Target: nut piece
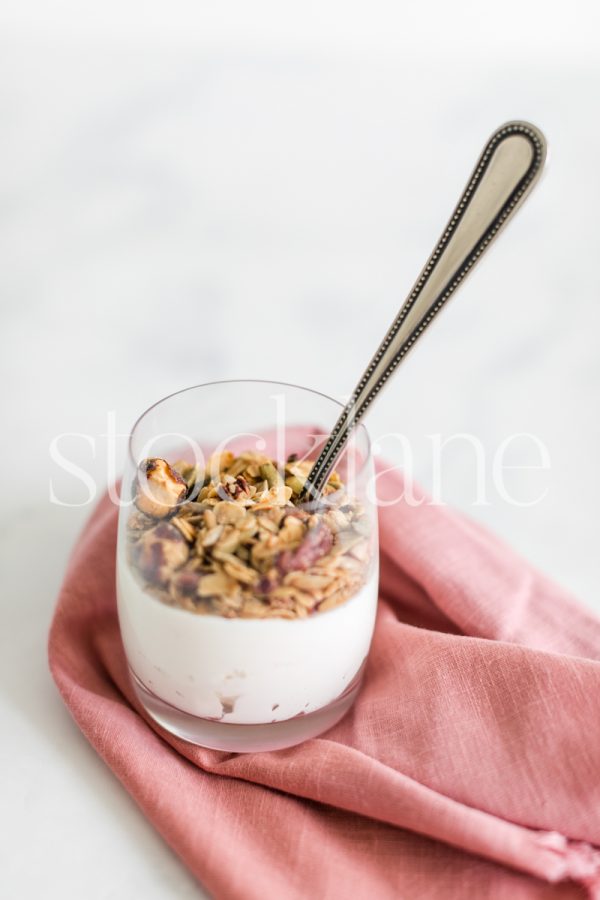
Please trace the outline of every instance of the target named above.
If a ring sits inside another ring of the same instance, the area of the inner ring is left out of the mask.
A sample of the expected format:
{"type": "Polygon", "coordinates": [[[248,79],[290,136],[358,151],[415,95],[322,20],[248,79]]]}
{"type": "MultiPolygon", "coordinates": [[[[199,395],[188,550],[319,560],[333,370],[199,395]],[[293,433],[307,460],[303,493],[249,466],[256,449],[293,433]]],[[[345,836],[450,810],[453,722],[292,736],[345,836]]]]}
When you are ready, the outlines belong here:
{"type": "Polygon", "coordinates": [[[279,557],[277,563],[279,569],[284,574],[294,571],[307,569],[322,557],[329,553],[333,545],[333,538],[330,530],[324,523],[319,523],[313,528],[309,530],[296,551],[284,550],[279,557]]]}
{"type": "Polygon", "coordinates": [[[139,466],[137,479],[135,503],[140,511],[154,518],[164,518],[176,508],[177,504],[183,500],[187,491],[187,486],[182,476],[171,467],[164,459],[152,458],[146,460],[139,466]]]}
{"type": "Polygon", "coordinates": [[[188,560],[189,550],[186,540],[178,529],[167,523],[160,523],[143,535],[134,547],[134,560],[140,572],[149,583],[163,586],[167,584],[175,570],[179,569],[188,560]]]}
{"type": "Polygon", "coordinates": [[[191,610],[195,610],[197,606],[196,602],[200,576],[197,572],[184,570],[174,573],[169,586],[169,591],[170,597],[174,604],[191,610]]]}

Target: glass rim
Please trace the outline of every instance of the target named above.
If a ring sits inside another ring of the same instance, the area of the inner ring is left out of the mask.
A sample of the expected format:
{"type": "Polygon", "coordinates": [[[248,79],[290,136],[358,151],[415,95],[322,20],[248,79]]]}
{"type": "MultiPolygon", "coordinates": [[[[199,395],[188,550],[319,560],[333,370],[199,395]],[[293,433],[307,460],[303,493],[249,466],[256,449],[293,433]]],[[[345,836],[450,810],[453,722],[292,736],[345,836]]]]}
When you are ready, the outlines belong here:
{"type": "MultiPolygon", "coordinates": [[[[332,403],[339,408],[340,413],[346,405],[321,391],[288,382],[249,378],[247,379],[222,379],[200,383],[175,391],[157,400],[143,411],[136,419],[129,435],[127,447],[129,459],[135,469],[137,464],[133,451],[132,445],[136,431],[148,414],[163,404],[177,396],[203,388],[215,387],[220,385],[243,384],[256,384],[271,385],[284,388],[290,388],[320,397],[332,403]]],[[[370,435],[364,423],[360,422],[352,430],[362,433],[366,441],[367,454],[359,469],[363,470],[372,458],[372,445],[370,435]]]]}

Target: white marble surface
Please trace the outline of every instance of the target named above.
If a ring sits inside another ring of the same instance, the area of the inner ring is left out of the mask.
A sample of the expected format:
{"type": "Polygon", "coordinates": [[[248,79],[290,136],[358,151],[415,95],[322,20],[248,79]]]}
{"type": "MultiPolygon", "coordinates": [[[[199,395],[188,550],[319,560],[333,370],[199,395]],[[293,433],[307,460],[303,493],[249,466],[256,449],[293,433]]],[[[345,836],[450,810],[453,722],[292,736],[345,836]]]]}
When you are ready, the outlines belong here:
{"type": "MultiPolygon", "coordinates": [[[[427,42],[431,8],[401,16],[390,4],[378,3],[367,21],[345,4],[308,5],[302,18],[266,2],[228,22],[203,3],[191,29],[186,28],[187,4],[174,4],[167,20],[156,3],[135,5],[102,4],[84,18],[74,4],[29,4],[1,15],[0,284],[4,414],[2,532],[1,754],[3,879],[10,897],[131,900],[198,896],[197,885],[156,835],[72,724],[47,674],[44,641],[69,549],[88,511],[49,504],[49,477],[62,497],[77,502],[86,496],[73,479],[62,478],[48,456],[49,441],[61,431],[97,435],[96,457],[80,437],[63,447],[104,482],[106,414],[112,410],[122,432],[153,399],[189,384],[221,378],[254,376],[302,383],[342,397],[372,351],[434,243],[482,143],[494,126],[511,117],[529,118],[544,128],[552,145],[551,165],[535,196],[414,354],[370,418],[374,438],[393,430],[408,434],[416,451],[418,478],[431,484],[430,433],[472,432],[490,452],[511,432],[534,432],[549,447],[551,470],[516,474],[510,488],[524,498],[547,488],[545,500],[532,508],[514,507],[490,490],[489,505],[475,507],[468,451],[450,450],[443,466],[445,498],[475,515],[600,612],[598,569],[600,322],[597,215],[600,207],[597,40],[592,4],[573,3],[531,40],[503,19],[492,31],[476,21],[469,39],[469,2],[427,42]]],[[[382,449],[398,458],[389,439],[382,449]]],[[[528,462],[522,446],[514,461],[528,462]]]]}

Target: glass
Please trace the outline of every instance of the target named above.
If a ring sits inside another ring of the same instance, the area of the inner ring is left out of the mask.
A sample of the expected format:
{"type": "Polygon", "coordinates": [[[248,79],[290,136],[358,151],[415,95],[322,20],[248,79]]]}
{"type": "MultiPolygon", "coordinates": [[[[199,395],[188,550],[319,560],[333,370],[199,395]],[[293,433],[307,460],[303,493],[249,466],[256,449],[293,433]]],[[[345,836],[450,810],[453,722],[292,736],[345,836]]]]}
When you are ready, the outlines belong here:
{"type": "Polygon", "coordinates": [[[294,507],[294,482],[316,456],[342,407],[336,401],[308,389],[273,382],[229,381],[196,386],[163,399],[146,411],[134,425],[122,490],[117,555],[117,592],[120,627],[135,693],[150,716],[169,732],[199,745],[229,751],[245,752],[289,747],[328,730],[348,711],[359,691],[374,626],[378,588],[378,552],[376,511],[372,495],[374,468],[365,426],[358,426],[321,503],[294,507]],[[267,457],[279,464],[276,471],[265,462],[267,457]],[[245,450],[258,456],[239,457],[245,450]]]}

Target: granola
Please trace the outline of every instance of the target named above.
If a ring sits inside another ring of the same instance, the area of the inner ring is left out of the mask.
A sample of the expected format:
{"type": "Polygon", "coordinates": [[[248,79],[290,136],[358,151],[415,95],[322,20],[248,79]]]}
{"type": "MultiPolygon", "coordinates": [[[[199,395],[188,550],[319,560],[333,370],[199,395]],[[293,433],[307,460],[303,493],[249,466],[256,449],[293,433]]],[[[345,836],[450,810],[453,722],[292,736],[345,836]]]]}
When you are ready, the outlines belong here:
{"type": "Polygon", "coordinates": [[[200,614],[248,618],[301,618],[339,606],[356,593],[365,581],[371,561],[370,521],[359,501],[348,497],[338,473],[332,472],[319,502],[299,503],[299,496],[314,462],[290,456],[284,465],[251,450],[236,455],[228,451],[210,457],[204,471],[182,460],[169,464],[165,459],[146,459],[140,464],[134,486],[135,506],[127,524],[129,561],[148,591],[165,603],[200,614]]]}

